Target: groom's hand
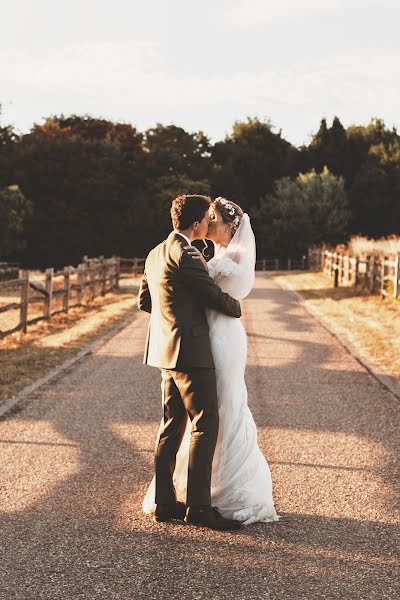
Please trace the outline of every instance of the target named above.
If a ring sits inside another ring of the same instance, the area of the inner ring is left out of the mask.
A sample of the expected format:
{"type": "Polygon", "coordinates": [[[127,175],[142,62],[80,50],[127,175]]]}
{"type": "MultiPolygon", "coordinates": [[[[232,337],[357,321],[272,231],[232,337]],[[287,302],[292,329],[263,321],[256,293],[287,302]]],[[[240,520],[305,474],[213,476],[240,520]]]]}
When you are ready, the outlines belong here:
{"type": "Polygon", "coordinates": [[[151,313],[152,309],[152,305],[150,292],[148,286],[146,273],[144,273],[141,280],[140,287],[137,299],[137,304],[139,309],[146,312],[151,313]]]}

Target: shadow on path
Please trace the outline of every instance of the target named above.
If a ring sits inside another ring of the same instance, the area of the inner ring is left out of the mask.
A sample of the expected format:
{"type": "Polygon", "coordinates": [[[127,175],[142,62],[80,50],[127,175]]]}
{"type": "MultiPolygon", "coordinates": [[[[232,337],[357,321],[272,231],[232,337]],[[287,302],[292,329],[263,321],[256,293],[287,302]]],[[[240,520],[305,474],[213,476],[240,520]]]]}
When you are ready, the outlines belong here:
{"type": "Polygon", "coordinates": [[[393,398],[338,345],[336,340],[310,317],[289,294],[262,281],[245,303],[245,320],[249,335],[249,363],[247,374],[250,404],[260,432],[260,445],[268,457],[275,484],[278,509],[284,518],[277,524],[257,524],[230,535],[178,525],[156,525],[140,511],[141,500],[152,475],[152,450],[160,412],[159,371],[142,366],[141,358],[147,319],[143,314],[105,346],[54,383],[37,392],[9,418],[0,423],[0,448],[5,502],[0,513],[2,565],[0,599],[148,598],[189,600],[197,598],[276,599],[397,598],[399,545],[398,508],[398,407],[393,398]],[[374,507],[374,484],[378,501],[374,507]],[[337,505],[328,504],[333,497],[337,505]]]}

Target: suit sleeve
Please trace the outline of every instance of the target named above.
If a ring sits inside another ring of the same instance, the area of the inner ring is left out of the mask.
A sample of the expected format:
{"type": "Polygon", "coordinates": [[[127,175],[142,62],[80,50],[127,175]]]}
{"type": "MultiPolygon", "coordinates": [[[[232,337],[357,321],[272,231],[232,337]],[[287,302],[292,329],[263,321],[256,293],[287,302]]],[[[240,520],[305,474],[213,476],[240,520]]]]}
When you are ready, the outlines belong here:
{"type": "Polygon", "coordinates": [[[202,305],[219,311],[229,316],[239,318],[241,315],[241,310],[240,303],[229,295],[223,292],[210,276],[205,268],[200,261],[193,258],[184,251],[180,259],[179,270],[182,276],[184,284],[189,288],[202,305]]]}
{"type": "Polygon", "coordinates": [[[147,281],[146,273],[144,273],[141,280],[137,301],[138,308],[143,311],[151,313],[152,307],[151,297],[147,281]]]}

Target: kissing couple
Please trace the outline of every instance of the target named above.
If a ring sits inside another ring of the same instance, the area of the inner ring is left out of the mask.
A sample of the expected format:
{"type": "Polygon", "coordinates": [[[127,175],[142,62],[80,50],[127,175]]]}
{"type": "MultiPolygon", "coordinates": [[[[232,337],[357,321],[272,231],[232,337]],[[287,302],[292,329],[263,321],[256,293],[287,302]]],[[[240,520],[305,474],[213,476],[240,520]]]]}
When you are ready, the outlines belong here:
{"type": "Polygon", "coordinates": [[[155,521],[181,520],[189,524],[220,530],[233,530],[255,522],[268,522],[278,520],[273,501],[271,476],[268,464],[257,444],[257,429],[248,405],[245,372],[247,356],[247,336],[241,320],[240,300],[249,294],[254,284],[256,249],[249,216],[235,203],[221,197],[214,200],[202,195],[181,195],[172,202],[171,213],[173,228],[167,239],[154,248],[147,257],[138,297],[138,307],[151,314],[143,363],[161,369],[163,414],[156,441],[155,456],[155,475],[147,491],[143,504],[144,512],[153,514],[155,521]],[[214,257],[208,262],[191,241],[211,239],[216,247],[214,257]]]}

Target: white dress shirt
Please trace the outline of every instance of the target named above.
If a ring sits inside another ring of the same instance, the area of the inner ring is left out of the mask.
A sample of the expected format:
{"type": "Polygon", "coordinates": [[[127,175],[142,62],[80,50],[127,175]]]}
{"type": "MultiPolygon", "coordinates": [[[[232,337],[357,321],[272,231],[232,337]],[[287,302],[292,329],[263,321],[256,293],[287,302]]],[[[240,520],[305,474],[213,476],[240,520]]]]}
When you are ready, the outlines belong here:
{"type": "Polygon", "coordinates": [[[192,244],[190,240],[187,236],[180,232],[176,230],[172,230],[175,231],[173,232],[180,235],[187,241],[189,245],[193,245],[192,244]]]}

